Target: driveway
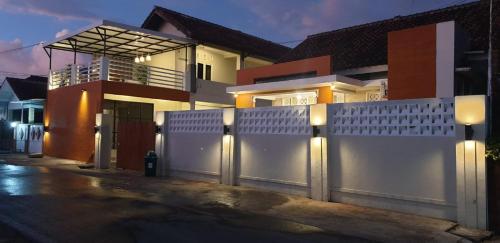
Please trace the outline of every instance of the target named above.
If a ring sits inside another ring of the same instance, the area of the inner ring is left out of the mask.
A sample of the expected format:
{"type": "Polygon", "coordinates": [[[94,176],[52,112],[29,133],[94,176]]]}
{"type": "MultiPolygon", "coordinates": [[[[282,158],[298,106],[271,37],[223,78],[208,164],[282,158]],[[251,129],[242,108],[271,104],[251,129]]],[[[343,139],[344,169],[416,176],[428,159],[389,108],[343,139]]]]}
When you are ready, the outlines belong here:
{"type": "Polygon", "coordinates": [[[455,242],[466,239],[451,233],[458,228],[453,222],[387,211],[327,202],[319,202],[300,197],[242,187],[232,187],[217,184],[165,178],[146,178],[136,172],[115,170],[101,171],[90,169],[79,169],[74,162],[49,158],[39,159],[28,159],[18,156],[4,156],[0,168],[0,221],[16,229],[28,238],[42,242],[204,242],[345,242],[420,242],[424,241],[455,242]]]}

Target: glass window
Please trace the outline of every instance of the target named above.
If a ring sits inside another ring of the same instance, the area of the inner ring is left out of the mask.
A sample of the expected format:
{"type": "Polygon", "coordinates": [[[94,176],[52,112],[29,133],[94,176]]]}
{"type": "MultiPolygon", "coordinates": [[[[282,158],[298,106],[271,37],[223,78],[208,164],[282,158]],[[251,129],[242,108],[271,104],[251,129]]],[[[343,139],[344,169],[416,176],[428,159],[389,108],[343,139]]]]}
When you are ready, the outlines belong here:
{"type": "Polygon", "coordinates": [[[206,69],[205,70],[205,80],[206,80],[210,81],[211,79],[211,65],[205,65],[206,69]]]}
{"type": "Polygon", "coordinates": [[[197,66],[197,78],[199,79],[203,79],[204,67],[205,66],[201,63],[198,63],[197,66]]]}

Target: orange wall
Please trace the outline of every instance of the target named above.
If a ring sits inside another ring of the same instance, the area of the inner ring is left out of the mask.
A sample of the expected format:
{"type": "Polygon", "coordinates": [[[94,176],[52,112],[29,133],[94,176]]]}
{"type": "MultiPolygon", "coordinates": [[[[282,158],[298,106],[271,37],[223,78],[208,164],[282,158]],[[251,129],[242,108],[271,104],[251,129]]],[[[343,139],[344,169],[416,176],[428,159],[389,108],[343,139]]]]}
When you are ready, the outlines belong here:
{"type": "Polygon", "coordinates": [[[96,114],[102,111],[101,103],[103,98],[102,87],[100,82],[89,83],[59,88],[48,91],[48,95],[46,105],[45,125],[49,127],[49,131],[44,134],[44,154],[55,157],[70,159],[87,162],[93,162],[94,140],[94,127],[96,114]],[[81,91],[86,88],[86,92],[81,91]]]}
{"type": "Polygon", "coordinates": [[[104,93],[150,98],[172,100],[185,102],[189,100],[189,92],[163,88],[118,82],[102,81],[93,82],[49,90],[46,104],[45,121],[45,125],[49,127],[49,131],[44,134],[44,154],[50,156],[81,161],[92,163],[93,161],[95,132],[94,131],[96,114],[102,112],[102,104],[104,97],[104,93]],[[82,93],[82,89],[88,90],[82,93]]]}
{"type": "Polygon", "coordinates": [[[324,56],[283,63],[276,64],[254,68],[238,70],[237,75],[237,85],[249,85],[255,83],[255,79],[262,78],[266,78],[282,76],[305,73],[313,71],[317,71],[317,76],[324,76],[332,74],[332,69],[331,56],[327,55],[329,56],[324,56]]]}
{"type": "Polygon", "coordinates": [[[423,98],[432,98],[436,97],[436,25],[427,25],[419,27],[391,32],[388,35],[388,97],[390,100],[423,98]]]}

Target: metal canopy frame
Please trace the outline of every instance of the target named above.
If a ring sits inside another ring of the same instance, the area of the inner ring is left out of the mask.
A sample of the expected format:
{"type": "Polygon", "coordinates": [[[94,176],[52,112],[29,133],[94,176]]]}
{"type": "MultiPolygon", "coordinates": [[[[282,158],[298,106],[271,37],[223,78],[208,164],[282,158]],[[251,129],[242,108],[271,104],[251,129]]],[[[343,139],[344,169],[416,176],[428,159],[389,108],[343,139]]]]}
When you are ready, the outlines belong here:
{"type": "MultiPolygon", "coordinates": [[[[196,44],[193,40],[186,38],[145,29],[133,26],[118,23],[106,20],[103,20],[98,23],[71,34],[66,35],[50,43],[44,45],[44,49],[50,60],[52,57],[52,49],[74,52],[74,63],[76,63],[76,53],[82,53],[95,55],[98,54],[106,56],[115,56],[129,58],[133,58],[142,55],[154,55],[179,49],[196,44]]],[[[51,60],[49,65],[51,67],[51,60]]]]}

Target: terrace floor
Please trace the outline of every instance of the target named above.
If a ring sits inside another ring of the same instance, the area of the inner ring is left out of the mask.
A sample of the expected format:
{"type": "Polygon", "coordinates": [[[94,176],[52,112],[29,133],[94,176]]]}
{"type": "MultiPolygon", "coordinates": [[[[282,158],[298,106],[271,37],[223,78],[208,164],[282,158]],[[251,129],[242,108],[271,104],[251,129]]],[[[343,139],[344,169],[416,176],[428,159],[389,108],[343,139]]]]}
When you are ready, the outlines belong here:
{"type": "Polygon", "coordinates": [[[328,202],[320,202],[301,197],[241,187],[233,187],[216,184],[164,178],[146,178],[136,171],[79,169],[76,162],[52,158],[30,159],[22,155],[0,155],[0,222],[9,225],[30,239],[42,242],[147,242],[157,241],[184,242],[357,242],[464,242],[483,239],[489,236],[488,232],[465,230],[453,222],[388,211],[328,202]],[[467,239],[457,234],[466,234],[467,239]]]}

